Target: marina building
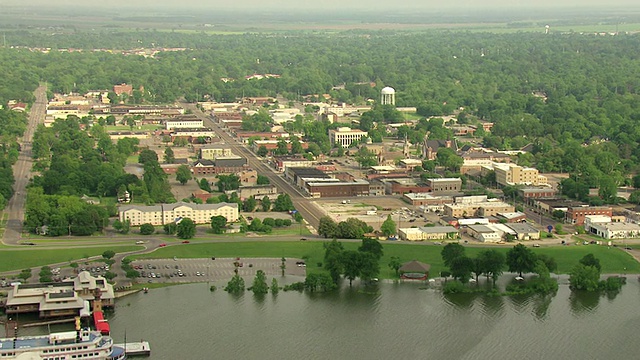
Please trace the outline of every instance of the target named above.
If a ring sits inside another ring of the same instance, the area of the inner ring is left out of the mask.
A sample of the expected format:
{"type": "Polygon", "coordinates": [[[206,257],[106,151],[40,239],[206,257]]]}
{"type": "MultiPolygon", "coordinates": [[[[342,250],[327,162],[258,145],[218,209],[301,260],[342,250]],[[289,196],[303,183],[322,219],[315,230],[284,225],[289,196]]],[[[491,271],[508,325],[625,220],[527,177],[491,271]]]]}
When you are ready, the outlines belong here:
{"type": "Polygon", "coordinates": [[[81,311],[87,311],[94,300],[99,299],[103,307],[113,307],[115,296],[113,287],[103,276],[93,276],[87,271],[81,271],[75,279],[52,283],[20,284],[14,284],[12,289],[8,291],[5,307],[6,314],[29,313],[38,313],[41,318],[81,315],[81,311]]]}

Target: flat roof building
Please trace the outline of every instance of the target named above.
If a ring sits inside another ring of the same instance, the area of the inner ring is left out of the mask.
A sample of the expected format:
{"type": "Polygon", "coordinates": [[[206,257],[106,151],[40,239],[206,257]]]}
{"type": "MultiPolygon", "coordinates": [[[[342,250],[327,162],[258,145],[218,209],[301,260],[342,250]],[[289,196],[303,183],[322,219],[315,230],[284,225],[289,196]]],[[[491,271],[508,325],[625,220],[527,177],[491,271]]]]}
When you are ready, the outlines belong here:
{"type": "Polygon", "coordinates": [[[355,141],[361,141],[363,138],[368,136],[367,132],[357,129],[353,129],[346,127],[342,127],[335,129],[329,129],[329,137],[331,146],[333,147],[339,144],[343,148],[347,148],[355,141]]]}
{"type": "Polygon", "coordinates": [[[122,222],[129,220],[131,226],[139,226],[146,223],[154,225],[162,225],[179,222],[181,218],[189,218],[197,224],[209,223],[212,216],[224,216],[228,222],[233,222],[237,221],[239,216],[237,203],[198,204],[178,202],[173,204],[164,204],[148,206],[132,205],[124,205],[119,207],[119,220],[122,222]]]}

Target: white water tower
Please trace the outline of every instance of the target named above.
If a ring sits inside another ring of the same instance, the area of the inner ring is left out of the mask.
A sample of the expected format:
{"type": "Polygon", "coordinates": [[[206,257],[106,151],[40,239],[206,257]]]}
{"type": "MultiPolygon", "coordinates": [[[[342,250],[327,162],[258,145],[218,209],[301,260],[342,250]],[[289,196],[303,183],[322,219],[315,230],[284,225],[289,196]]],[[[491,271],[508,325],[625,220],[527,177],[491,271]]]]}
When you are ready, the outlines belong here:
{"type": "Polygon", "coordinates": [[[386,87],[381,90],[381,104],[384,105],[394,105],[395,107],[395,90],[390,87],[386,87]]]}

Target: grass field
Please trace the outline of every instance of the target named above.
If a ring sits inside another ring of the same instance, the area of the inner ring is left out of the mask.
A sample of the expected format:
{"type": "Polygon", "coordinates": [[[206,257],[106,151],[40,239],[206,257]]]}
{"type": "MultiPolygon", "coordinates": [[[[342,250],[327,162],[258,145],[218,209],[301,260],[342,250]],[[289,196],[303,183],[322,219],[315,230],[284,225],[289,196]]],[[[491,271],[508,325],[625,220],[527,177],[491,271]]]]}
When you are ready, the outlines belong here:
{"type": "MultiPolygon", "coordinates": [[[[160,249],[151,254],[135,256],[137,258],[170,258],[174,256],[182,258],[225,257],[286,257],[305,258],[307,262],[307,271],[319,271],[318,263],[323,261],[324,251],[322,242],[298,242],[249,242],[198,244],[160,249]]],[[[554,257],[558,264],[558,273],[568,273],[571,269],[585,254],[592,253],[601,261],[603,273],[640,273],[640,264],[631,256],[618,248],[590,245],[592,246],[574,246],[541,248],[533,249],[535,253],[545,254],[554,257]]],[[[387,265],[392,256],[397,256],[404,262],[416,259],[422,262],[430,264],[432,276],[436,276],[445,269],[440,254],[443,247],[432,245],[384,243],[384,256],[380,262],[381,270],[380,278],[391,278],[395,276],[387,265]]],[[[467,247],[467,254],[473,257],[486,248],[482,247],[467,247]]],[[[344,248],[350,250],[355,250],[360,244],[356,242],[344,242],[344,248]]],[[[495,248],[502,252],[506,253],[508,248],[495,248]]]]}
{"type": "Polygon", "coordinates": [[[126,252],[140,249],[140,246],[131,246],[114,248],[110,246],[102,247],[72,248],[62,249],[22,250],[6,250],[0,251],[0,272],[19,270],[29,268],[39,268],[45,265],[73,261],[80,261],[93,256],[98,256],[108,250],[113,250],[119,252],[126,252]]]}

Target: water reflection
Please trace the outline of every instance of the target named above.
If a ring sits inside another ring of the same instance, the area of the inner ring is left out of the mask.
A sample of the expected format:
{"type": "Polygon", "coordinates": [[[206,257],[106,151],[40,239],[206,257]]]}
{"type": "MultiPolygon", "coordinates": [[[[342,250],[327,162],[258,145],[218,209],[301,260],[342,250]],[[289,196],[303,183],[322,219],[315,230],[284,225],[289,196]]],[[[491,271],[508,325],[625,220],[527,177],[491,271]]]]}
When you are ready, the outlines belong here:
{"type": "Polygon", "coordinates": [[[534,295],[532,301],[533,308],[532,312],[537,320],[543,320],[547,319],[548,315],[549,308],[552,302],[552,300],[556,295],[555,291],[554,293],[545,295],[534,295]]]}
{"type": "Polygon", "coordinates": [[[447,303],[453,306],[458,309],[463,310],[469,310],[473,309],[474,301],[477,295],[476,294],[462,293],[455,293],[453,294],[443,294],[443,297],[447,303]]]}
{"type": "Polygon", "coordinates": [[[570,307],[573,315],[580,316],[587,315],[593,313],[598,307],[600,299],[600,292],[576,291],[571,291],[569,298],[570,307]]]}
{"type": "Polygon", "coordinates": [[[482,311],[485,316],[495,318],[501,318],[504,314],[504,301],[503,296],[499,295],[488,295],[484,294],[478,297],[481,307],[482,311]]]}

